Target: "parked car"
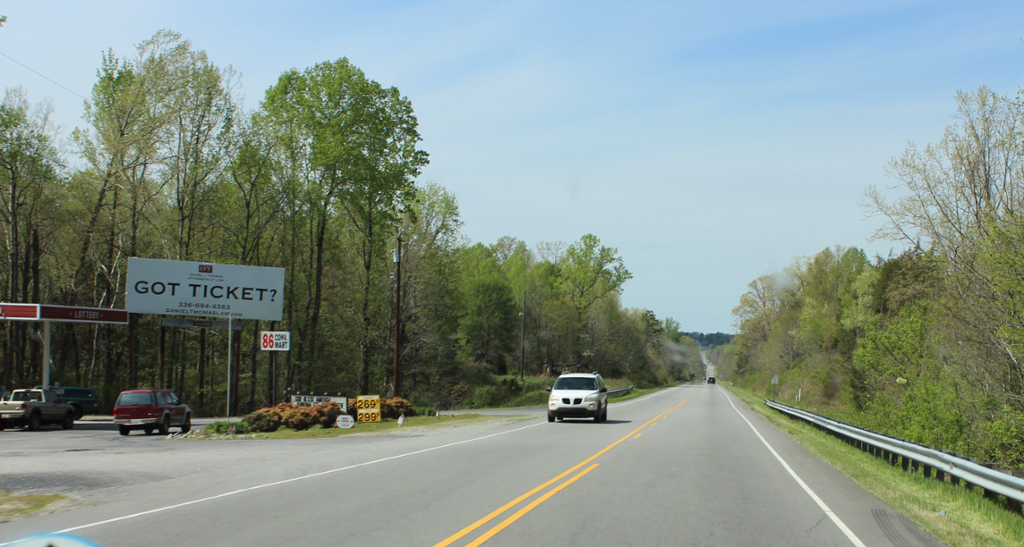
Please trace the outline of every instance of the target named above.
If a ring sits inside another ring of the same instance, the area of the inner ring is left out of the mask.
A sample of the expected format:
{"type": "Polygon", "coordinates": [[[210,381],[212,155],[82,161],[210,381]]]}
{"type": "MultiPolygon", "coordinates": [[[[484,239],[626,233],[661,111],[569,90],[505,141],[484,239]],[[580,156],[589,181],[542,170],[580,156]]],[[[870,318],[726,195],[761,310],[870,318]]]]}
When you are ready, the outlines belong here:
{"type": "Polygon", "coordinates": [[[58,394],[50,390],[34,389],[22,389],[11,392],[9,397],[0,404],[0,430],[7,428],[24,427],[34,431],[47,424],[60,424],[65,429],[71,429],[74,425],[74,412],[69,404],[65,403],[58,394]]]}
{"type": "MultiPolygon", "coordinates": [[[[75,420],[80,420],[84,414],[95,414],[99,412],[98,397],[94,388],[74,387],[62,387],[54,389],[61,397],[63,401],[69,404],[73,408],[75,420]]],[[[42,389],[42,386],[36,386],[35,389],[42,389]]]]}
{"type": "Polygon", "coordinates": [[[589,374],[579,373],[563,374],[556,381],[550,392],[547,415],[549,423],[567,417],[578,418],[593,417],[595,422],[607,421],[607,388],[600,374],[595,372],[589,374]]]}
{"type": "Polygon", "coordinates": [[[173,391],[161,389],[124,390],[119,396],[114,409],[114,421],[121,435],[129,435],[131,430],[140,429],[151,435],[155,431],[167,436],[171,427],[179,427],[183,433],[191,430],[191,410],[173,391]]]}

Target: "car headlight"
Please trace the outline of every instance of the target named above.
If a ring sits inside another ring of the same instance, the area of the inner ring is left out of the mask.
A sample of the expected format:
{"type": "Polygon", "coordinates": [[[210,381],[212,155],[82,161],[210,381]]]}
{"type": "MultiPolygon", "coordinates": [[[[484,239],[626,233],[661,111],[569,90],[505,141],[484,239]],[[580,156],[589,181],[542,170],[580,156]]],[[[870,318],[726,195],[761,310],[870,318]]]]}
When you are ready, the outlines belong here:
{"type": "Polygon", "coordinates": [[[549,404],[553,404],[558,402],[560,400],[556,397],[550,397],[549,400],[549,404]]]}
{"type": "Polygon", "coordinates": [[[598,400],[599,396],[599,394],[593,394],[589,395],[585,398],[585,402],[593,402],[598,400]]]}

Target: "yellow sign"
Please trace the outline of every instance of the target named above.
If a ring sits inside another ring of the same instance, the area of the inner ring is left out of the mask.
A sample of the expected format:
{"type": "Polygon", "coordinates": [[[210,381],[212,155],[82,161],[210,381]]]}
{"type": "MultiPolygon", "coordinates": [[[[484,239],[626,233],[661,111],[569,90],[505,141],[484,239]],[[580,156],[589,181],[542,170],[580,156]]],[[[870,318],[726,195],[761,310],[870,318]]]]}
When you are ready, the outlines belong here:
{"type": "Polygon", "coordinates": [[[357,413],[357,423],[381,423],[381,408],[379,395],[363,395],[357,397],[356,405],[357,413]]]}
{"type": "Polygon", "coordinates": [[[357,397],[356,407],[358,411],[367,410],[381,410],[379,395],[362,395],[357,397]]]}
{"type": "Polygon", "coordinates": [[[381,423],[381,413],[379,409],[377,410],[357,410],[357,423],[381,423]]]}

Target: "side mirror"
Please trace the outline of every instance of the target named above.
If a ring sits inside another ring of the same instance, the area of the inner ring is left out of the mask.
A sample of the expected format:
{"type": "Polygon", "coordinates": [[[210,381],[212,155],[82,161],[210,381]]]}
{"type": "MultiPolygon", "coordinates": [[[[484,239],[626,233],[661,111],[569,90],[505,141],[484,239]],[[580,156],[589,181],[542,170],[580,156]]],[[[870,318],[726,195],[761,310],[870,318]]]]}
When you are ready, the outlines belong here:
{"type": "Polygon", "coordinates": [[[551,392],[552,390],[552,388],[551,387],[547,387],[545,388],[547,392],[551,392]]]}
{"type": "Polygon", "coordinates": [[[601,388],[600,391],[601,393],[605,393],[609,390],[605,387],[603,388],[601,388]]]}

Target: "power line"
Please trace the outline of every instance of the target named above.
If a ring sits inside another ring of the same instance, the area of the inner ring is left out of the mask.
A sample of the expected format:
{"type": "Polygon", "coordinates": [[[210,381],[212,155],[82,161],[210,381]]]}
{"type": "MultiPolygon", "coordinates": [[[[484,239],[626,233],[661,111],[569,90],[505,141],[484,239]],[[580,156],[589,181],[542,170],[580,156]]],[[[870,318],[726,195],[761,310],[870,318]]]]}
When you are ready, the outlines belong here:
{"type": "Polygon", "coordinates": [[[84,100],[89,100],[65,86],[57,82],[33,69],[16,60],[2,52],[0,54],[4,57],[39,76],[56,85],[80,98],[84,100]]]}

